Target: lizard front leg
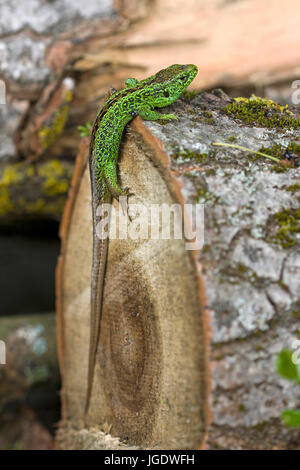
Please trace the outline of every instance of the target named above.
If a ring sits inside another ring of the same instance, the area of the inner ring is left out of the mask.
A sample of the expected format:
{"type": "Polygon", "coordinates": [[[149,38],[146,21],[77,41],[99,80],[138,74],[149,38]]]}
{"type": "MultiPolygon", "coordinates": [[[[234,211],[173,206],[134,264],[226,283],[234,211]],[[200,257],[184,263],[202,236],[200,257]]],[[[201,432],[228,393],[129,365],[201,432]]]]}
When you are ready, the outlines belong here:
{"type": "Polygon", "coordinates": [[[138,115],[144,120],[155,121],[159,120],[163,121],[178,120],[177,116],[173,114],[161,114],[153,110],[152,110],[150,106],[143,106],[137,110],[138,115]]]}
{"type": "Polygon", "coordinates": [[[131,88],[136,86],[139,82],[136,78],[129,78],[127,79],[126,79],[125,83],[126,87],[127,87],[131,88]]]}

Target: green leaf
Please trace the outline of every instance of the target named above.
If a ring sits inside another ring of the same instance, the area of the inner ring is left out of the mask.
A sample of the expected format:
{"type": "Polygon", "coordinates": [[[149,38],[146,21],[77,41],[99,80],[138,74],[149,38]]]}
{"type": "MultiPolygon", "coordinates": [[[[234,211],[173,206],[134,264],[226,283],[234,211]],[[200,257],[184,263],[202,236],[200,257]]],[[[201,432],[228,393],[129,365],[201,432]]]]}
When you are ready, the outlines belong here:
{"type": "Polygon", "coordinates": [[[299,365],[295,364],[292,360],[293,351],[289,350],[283,350],[277,355],[275,364],[276,370],[281,376],[286,378],[290,380],[296,381],[300,383],[300,369],[299,365]]]}
{"type": "Polygon", "coordinates": [[[84,137],[89,136],[90,131],[91,127],[91,123],[89,122],[87,122],[84,126],[79,125],[77,128],[80,134],[80,137],[84,137]]]}
{"type": "Polygon", "coordinates": [[[281,417],[285,425],[290,426],[296,427],[300,427],[300,410],[286,410],[282,412],[281,417]]]}

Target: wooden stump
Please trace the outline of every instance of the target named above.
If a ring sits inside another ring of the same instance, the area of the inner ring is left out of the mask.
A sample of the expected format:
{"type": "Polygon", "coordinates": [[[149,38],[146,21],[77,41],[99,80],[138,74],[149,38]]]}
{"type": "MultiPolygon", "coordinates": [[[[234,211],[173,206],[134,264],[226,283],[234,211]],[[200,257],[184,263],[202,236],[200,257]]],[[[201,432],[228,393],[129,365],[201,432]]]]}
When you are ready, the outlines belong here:
{"type": "MultiPolygon", "coordinates": [[[[110,240],[104,297],[103,316],[91,405],[88,417],[88,426],[97,426],[136,445],[167,448],[184,448],[199,446],[203,440],[206,418],[206,375],[203,323],[203,316],[200,306],[195,261],[191,253],[185,250],[184,240],[117,240],[110,240]]],[[[90,187],[87,160],[87,142],[83,141],[78,159],[73,192],[66,210],[62,227],[63,253],[58,269],[58,304],[63,323],[62,337],[64,381],[64,417],[71,416],[74,421],[81,420],[86,391],[89,336],[89,313],[92,245],[90,187]]],[[[122,151],[120,166],[122,185],[130,187],[134,193],[129,203],[150,204],[173,204],[181,201],[178,185],[168,172],[167,162],[158,142],[138,119],[127,138],[122,151]]],[[[119,210],[116,201],[114,207],[119,210]]]]}
{"type": "MultiPolygon", "coordinates": [[[[287,429],[280,421],[280,413],[285,407],[297,407],[298,388],[296,384],[286,383],[275,373],[274,362],[277,352],[289,346],[299,327],[299,321],[293,312],[299,310],[299,278],[293,275],[299,263],[297,230],[300,224],[288,235],[290,244],[280,243],[280,228],[278,214],[287,210],[297,218],[299,182],[299,168],[275,165],[266,159],[251,159],[252,154],[236,149],[213,146],[214,141],[233,142],[258,151],[264,146],[283,156],[288,145],[297,159],[299,128],[264,128],[262,122],[244,123],[224,110],[231,100],[218,89],[213,93],[202,93],[192,99],[189,95],[171,107],[180,118],[178,122],[161,126],[157,123],[144,123],[137,117],[129,127],[121,150],[119,167],[121,184],[131,188],[130,204],[168,204],[203,203],[205,207],[205,245],[199,252],[186,250],[185,240],[172,239],[112,239],[110,243],[105,287],[101,337],[98,350],[91,404],[85,428],[82,420],[87,383],[92,237],[90,187],[87,164],[88,141],[82,140],[71,193],[61,227],[62,249],[57,275],[60,362],[63,376],[63,420],[58,437],[60,448],[126,448],[126,444],[143,448],[181,449],[202,447],[217,448],[296,448],[298,432],[287,429]],[[208,366],[208,316],[211,324],[211,352],[208,366]],[[209,422],[208,399],[211,404],[211,418],[209,422]]],[[[274,118],[274,110],[268,108],[269,119],[274,118]]],[[[135,218],[128,225],[129,231],[134,226],[135,218]]]]}

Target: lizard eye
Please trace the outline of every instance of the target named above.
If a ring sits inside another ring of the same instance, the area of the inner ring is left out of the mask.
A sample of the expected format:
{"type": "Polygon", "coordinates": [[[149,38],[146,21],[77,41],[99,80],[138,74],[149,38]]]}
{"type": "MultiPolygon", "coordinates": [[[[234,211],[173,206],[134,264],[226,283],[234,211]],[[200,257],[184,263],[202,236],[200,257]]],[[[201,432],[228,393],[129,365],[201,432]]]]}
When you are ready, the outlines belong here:
{"type": "Polygon", "coordinates": [[[185,77],[179,77],[180,80],[183,81],[185,80],[185,77]]]}
{"type": "Polygon", "coordinates": [[[164,91],[163,95],[166,97],[169,97],[169,92],[168,91],[164,91]]]}

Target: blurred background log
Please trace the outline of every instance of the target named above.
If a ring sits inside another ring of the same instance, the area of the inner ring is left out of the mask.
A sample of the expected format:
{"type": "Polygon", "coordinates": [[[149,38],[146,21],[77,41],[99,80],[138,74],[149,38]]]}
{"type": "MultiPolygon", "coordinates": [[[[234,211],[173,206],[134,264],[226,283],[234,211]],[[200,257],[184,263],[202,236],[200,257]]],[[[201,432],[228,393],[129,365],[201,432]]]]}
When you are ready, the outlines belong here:
{"type": "Polygon", "coordinates": [[[29,221],[46,219],[59,221],[66,199],[73,169],[72,163],[61,160],[53,159],[52,160],[31,164],[22,162],[6,165],[0,169],[0,199],[1,203],[0,220],[0,225],[5,226],[16,224],[25,223],[29,221]]]}
{"type": "MultiPolygon", "coordinates": [[[[92,245],[90,195],[87,161],[87,141],[83,140],[77,162],[73,188],[61,226],[62,252],[57,273],[59,346],[63,383],[63,425],[59,434],[60,443],[70,442],[70,435],[79,429],[78,442],[82,442],[83,434],[92,448],[102,448],[104,436],[100,433],[96,439],[95,428],[132,445],[155,448],[193,448],[203,446],[205,430],[207,448],[246,449],[299,448],[299,432],[286,428],[280,420],[280,412],[287,407],[298,407],[298,384],[287,383],[276,374],[274,364],[276,353],[290,345],[299,328],[299,277],[293,274],[299,267],[299,192],[300,170],[287,160],[279,164],[240,150],[213,146],[214,142],[235,143],[256,151],[264,151],[281,158],[289,147],[295,162],[299,161],[299,116],[271,102],[258,100],[257,121],[245,123],[236,119],[232,106],[248,106],[251,101],[233,102],[220,89],[212,93],[188,94],[170,109],[180,117],[179,121],[162,126],[157,123],[144,123],[138,118],[130,125],[122,150],[120,162],[120,177],[123,187],[129,186],[133,193],[129,203],[142,204],[205,203],[205,242],[203,248],[197,252],[187,251],[183,240],[119,239],[110,241],[102,326],[91,405],[84,433],[83,410],[86,390],[89,326],[90,277],[92,245]],[[295,227],[282,233],[279,214],[294,217],[295,227]],[[207,364],[208,318],[211,325],[211,355],[207,364]],[[262,126],[267,113],[268,122],[278,122],[267,129],[262,126]],[[294,119],[284,126],[279,125],[286,117],[294,119]],[[87,431],[94,426],[92,434],[87,431]]],[[[127,230],[138,230],[133,219],[127,230]]]]}
{"type": "Polygon", "coordinates": [[[49,314],[2,317],[0,325],[0,336],[6,347],[6,364],[0,365],[0,414],[1,418],[0,435],[0,449],[20,449],[24,450],[37,449],[54,449],[53,435],[54,431],[53,422],[58,421],[59,417],[57,410],[59,403],[59,394],[60,380],[56,350],[56,340],[55,317],[53,313],[49,314]]]}

